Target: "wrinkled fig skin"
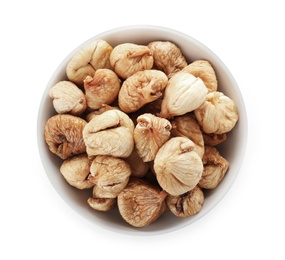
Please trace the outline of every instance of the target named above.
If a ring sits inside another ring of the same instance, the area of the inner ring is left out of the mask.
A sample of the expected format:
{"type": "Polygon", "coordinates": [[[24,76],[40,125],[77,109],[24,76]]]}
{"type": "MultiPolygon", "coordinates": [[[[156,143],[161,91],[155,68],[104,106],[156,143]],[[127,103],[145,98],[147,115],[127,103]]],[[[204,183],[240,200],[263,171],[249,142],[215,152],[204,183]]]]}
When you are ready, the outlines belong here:
{"type": "Polygon", "coordinates": [[[84,86],[88,107],[92,109],[97,109],[101,108],[103,104],[110,104],[116,99],[119,92],[121,86],[121,82],[117,75],[111,70],[107,69],[99,69],[95,72],[94,77],[87,76],[84,81],[84,86]]]}
{"type": "Polygon", "coordinates": [[[111,155],[117,157],[129,157],[134,147],[133,133],[134,129],[134,125],[131,119],[124,112],[117,110],[108,110],[103,113],[95,116],[86,125],[83,130],[83,135],[84,141],[86,145],[86,151],[89,156],[104,155],[111,155]]]}
{"type": "Polygon", "coordinates": [[[87,201],[87,202],[91,208],[95,209],[94,210],[106,212],[106,211],[110,211],[112,209],[116,206],[116,198],[89,198],[87,201]]]}
{"type": "Polygon", "coordinates": [[[131,179],[128,184],[118,196],[117,201],[119,211],[124,220],[131,225],[135,227],[144,227],[149,225],[159,218],[163,214],[166,209],[165,199],[168,194],[164,191],[160,191],[160,189],[156,187],[152,186],[146,182],[140,179],[131,179]]]}
{"type": "Polygon", "coordinates": [[[58,114],[49,118],[45,125],[45,133],[44,131],[45,140],[51,152],[55,154],[61,158],[61,159],[65,159],[71,156],[75,155],[80,154],[86,151],[86,147],[83,139],[82,132],[87,123],[84,119],[72,115],[66,114],[58,114]]]}
{"type": "Polygon", "coordinates": [[[148,70],[153,67],[153,59],[152,52],[147,46],[130,43],[125,43],[116,46],[111,53],[110,58],[110,63],[117,75],[124,79],[126,79],[135,73],[139,71],[148,70]]]}
{"type": "Polygon", "coordinates": [[[227,139],[227,135],[226,133],[222,134],[207,134],[203,133],[204,145],[213,146],[215,146],[223,142],[227,139]]]}
{"type": "Polygon", "coordinates": [[[131,173],[131,169],[128,163],[121,159],[111,156],[102,155],[98,155],[92,162],[90,169],[90,174],[87,179],[94,184],[93,193],[93,198],[116,198],[121,191],[127,184],[129,180],[131,173]]]}
{"type": "Polygon", "coordinates": [[[134,140],[136,149],[138,154],[144,162],[148,162],[154,160],[155,157],[158,150],[170,137],[171,123],[166,119],[155,116],[149,113],[141,115],[137,118],[137,124],[134,131],[134,140]]]}
{"type": "Polygon", "coordinates": [[[162,94],[162,93],[166,86],[168,81],[167,76],[163,72],[156,70],[145,70],[137,72],[125,80],[119,92],[118,98],[119,106],[121,110],[127,113],[134,112],[141,108],[142,106],[155,100],[159,98],[162,94]]]}
{"type": "Polygon", "coordinates": [[[169,118],[169,117],[182,115],[192,111],[199,107],[205,100],[208,90],[201,79],[194,76],[190,74],[181,72],[176,74],[169,80],[167,85],[165,89],[164,96],[162,103],[160,116],[165,118],[169,118]]]}
{"type": "Polygon", "coordinates": [[[186,137],[193,141],[196,146],[195,150],[200,157],[202,160],[202,158],[204,154],[204,142],[203,135],[200,129],[200,127],[197,121],[191,112],[191,114],[188,114],[190,113],[184,115],[175,117],[174,118],[171,122],[172,126],[172,128],[171,132],[172,136],[177,137],[181,136],[182,137],[186,137]]]}
{"type": "Polygon", "coordinates": [[[192,189],[192,190],[185,193],[181,195],[177,196],[168,195],[166,199],[166,202],[169,209],[175,216],[182,217],[187,217],[192,216],[198,213],[202,208],[202,207],[204,200],[204,194],[202,190],[197,186],[192,189]]]}
{"type": "Polygon", "coordinates": [[[173,43],[166,41],[156,41],[149,43],[148,46],[152,51],[153,52],[154,62],[158,69],[162,70],[167,75],[178,72],[188,65],[187,64],[187,63],[179,48],[173,43]]]}
{"type": "Polygon", "coordinates": [[[83,85],[83,82],[87,75],[93,77],[96,70],[103,68],[112,69],[112,67],[110,64],[110,55],[113,49],[106,41],[99,39],[89,44],[80,50],[76,53],[68,64],[66,68],[66,73],[69,80],[79,85],[83,85]]]}
{"type": "Polygon", "coordinates": [[[202,175],[203,169],[203,164],[201,159],[198,154],[194,151],[195,145],[191,140],[185,137],[173,137],[166,142],[158,151],[155,158],[154,163],[154,170],[156,174],[157,180],[159,184],[164,190],[170,194],[175,196],[180,195],[194,188],[198,183],[202,175]]]}
{"type": "Polygon", "coordinates": [[[206,99],[200,107],[194,111],[194,113],[198,122],[202,128],[203,132],[207,134],[223,134],[231,131],[236,124],[238,120],[238,113],[237,108],[233,100],[228,97],[221,92],[216,91],[208,93],[206,99]]]}
{"type": "Polygon", "coordinates": [[[72,186],[82,190],[82,189],[86,189],[90,188],[95,185],[94,184],[90,182],[87,178],[90,172],[90,162],[86,153],[78,155],[76,155],[63,161],[63,162],[60,167],[60,171],[63,176],[68,183],[72,186]]]}
{"type": "Polygon", "coordinates": [[[51,88],[49,92],[49,96],[53,99],[53,105],[57,113],[62,114],[68,113],[74,115],[78,116],[82,114],[86,109],[87,108],[87,104],[85,96],[81,89],[80,89],[73,83],[69,81],[60,81],[51,88]]]}
{"type": "Polygon", "coordinates": [[[212,66],[209,61],[203,60],[197,60],[191,63],[181,70],[181,72],[186,72],[191,74],[202,79],[207,88],[208,88],[209,92],[217,91],[218,85],[217,78],[214,70],[212,66]]]}
{"type": "Polygon", "coordinates": [[[96,110],[91,112],[86,115],[86,118],[87,122],[90,122],[92,118],[96,116],[97,115],[99,115],[108,110],[112,110],[114,109],[119,110],[119,108],[117,107],[110,106],[106,104],[103,104],[99,110],[96,110]]]}
{"type": "Polygon", "coordinates": [[[204,168],[201,179],[200,178],[199,184],[198,182],[199,187],[206,189],[213,189],[217,187],[223,179],[230,165],[228,161],[219,154],[218,150],[214,147],[209,146],[205,146],[205,153],[203,158],[204,168]]]}
{"type": "Polygon", "coordinates": [[[124,159],[130,165],[131,169],[131,175],[132,177],[141,178],[145,176],[149,169],[149,164],[143,161],[138,154],[135,148],[134,148],[130,156],[124,159]]]}

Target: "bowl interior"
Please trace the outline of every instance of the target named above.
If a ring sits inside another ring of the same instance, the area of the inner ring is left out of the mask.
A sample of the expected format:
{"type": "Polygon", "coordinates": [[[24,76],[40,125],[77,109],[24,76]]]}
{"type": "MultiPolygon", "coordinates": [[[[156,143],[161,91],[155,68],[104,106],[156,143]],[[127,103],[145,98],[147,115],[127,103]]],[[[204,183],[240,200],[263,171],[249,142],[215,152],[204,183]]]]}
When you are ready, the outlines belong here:
{"type": "Polygon", "coordinates": [[[105,32],[90,39],[79,46],[65,58],[55,71],[44,91],[38,113],[38,123],[37,127],[38,139],[38,146],[42,162],[47,175],[52,184],[57,192],[68,205],[84,218],[98,226],[120,233],[142,235],[159,234],[176,230],[192,223],[206,214],[218,203],[228,191],[235,179],[242,163],[245,152],[247,140],[247,120],[246,111],[243,99],[239,89],[232,75],[222,61],[209,49],[201,43],[189,36],[177,31],[166,28],[154,26],[131,26],[119,28],[105,32]],[[239,116],[239,121],[233,130],[228,135],[226,141],[217,148],[223,156],[230,162],[230,167],[225,177],[218,187],[211,191],[205,192],[205,201],[201,211],[192,217],[184,218],[175,217],[172,213],[168,212],[161,216],[158,220],[147,227],[138,229],[131,226],[123,220],[116,209],[106,212],[98,212],[90,208],[86,201],[93,193],[89,190],[82,191],[72,187],[65,181],[59,171],[62,160],[50,152],[44,140],[44,129],[45,123],[55,112],[51,100],[48,95],[49,89],[60,80],[66,79],[65,69],[67,64],[74,54],[85,45],[97,39],[103,39],[114,47],[119,44],[128,42],[140,44],[147,44],[152,41],[157,40],[167,40],[173,42],[179,47],[189,63],[197,59],[205,59],[209,61],[214,68],[217,75],[219,85],[217,89],[234,100],[238,108],[239,116]]]}

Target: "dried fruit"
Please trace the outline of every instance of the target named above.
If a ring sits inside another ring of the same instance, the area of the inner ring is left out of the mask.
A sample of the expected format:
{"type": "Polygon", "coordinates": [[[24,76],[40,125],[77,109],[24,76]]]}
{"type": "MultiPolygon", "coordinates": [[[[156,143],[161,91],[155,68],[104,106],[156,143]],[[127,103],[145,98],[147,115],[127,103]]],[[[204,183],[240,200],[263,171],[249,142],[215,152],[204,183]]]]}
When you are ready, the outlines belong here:
{"type": "Polygon", "coordinates": [[[102,211],[105,212],[110,210],[114,208],[116,204],[116,198],[88,198],[87,202],[91,208],[92,208],[98,211],[102,211]]]}
{"type": "Polygon", "coordinates": [[[155,157],[158,150],[170,137],[171,123],[166,119],[155,116],[149,113],[141,115],[137,118],[137,124],[134,131],[134,140],[136,149],[138,154],[144,162],[148,162],[154,160],[155,157]]]}
{"type": "Polygon", "coordinates": [[[160,116],[167,118],[173,116],[177,116],[185,114],[194,110],[197,108],[205,101],[208,90],[207,88],[201,79],[194,76],[185,72],[181,72],[176,74],[169,80],[167,85],[165,89],[164,97],[162,103],[160,116]]]}
{"type": "Polygon", "coordinates": [[[181,51],[174,43],[167,41],[154,41],[150,43],[149,42],[148,46],[152,51],[153,52],[154,62],[158,69],[162,70],[167,75],[178,72],[188,65],[187,64],[186,60],[181,51]]]}
{"type": "Polygon", "coordinates": [[[147,70],[151,69],[153,65],[153,59],[152,52],[147,46],[130,43],[123,43],[125,44],[120,44],[115,47],[111,53],[110,58],[110,62],[116,74],[125,79],[129,77],[138,71],[147,70]]]}
{"type": "Polygon", "coordinates": [[[227,135],[226,133],[220,134],[209,134],[203,133],[204,145],[213,146],[215,146],[223,142],[227,139],[227,135]]]}
{"type": "Polygon", "coordinates": [[[116,198],[121,191],[127,184],[129,180],[131,173],[131,169],[128,163],[121,159],[111,156],[102,155],[98,155],[92,162],[90,169],[90,174],[87,179],[94,184],[93,191],[93,198],[116,198]]]}
{"type": "Polygon", "coordinates": [[[184,115],[175,117],[174,118],[171,122],[172,126],[172,128],[171,132],[172,136],[177,137],[181,136],[182,137],[186,137],[193,141],[196,146],[195,150],[200,157],[201,158],[203,157],[204,151],[204,142],[203,135],[200,129],[200,126],[192,113],[190,115],[189,113],[184,115]]]}
{"type": "Polygon", "coordinates": [[[122,191],[118,196],[117,201],[119,211],[124,220],[131,225],[135,227],[144,227],[149,225],[162,215],[166,208],[165,198],[168,194],[164,191],[160,191],[160,189],[156,187],[152,186],[146,182],[140,179],[131,179],[126,187],[122,191]]]}
{"type": "Polygon", "coordinates": [[[175,196],[170,195],[166,197],[166,202],[169,209],[173,214],[179,217],[187,217],[192,216],[198,213],[202,208],[202,207],[204,200],[204,195],[202,190],[197,186],[191,190],[181,195],[175,196]]]}
{"type": "Polygon", "coordinates": [[[204,132],[208,134],[211,133],[217,134],[221,134],[226,133],[232,130],[238,120],[238,113],[237,108],[233,100],[228,97],[221,92],[216,91],[208,93],[205,102],[198,108],[194,112],[195,115],[198,122],[201,126],[204,132]]]}
{"type": "Polygon", "coordinates": [[[148,172],[149,168],[149,164],[145,162],[143,162],[142,157],[141,159],[137,152],[134,148],[130,156],[124,159],[130,165],[131,169],[131,175],[132,177],[141,178],[148,172]]]}
{"type": "Polygon", "coordinates": [[[155,158],[154,163],[154,170],[156,174],[157,180],[160,186],[166,191],[170,194],[175,196],[180,195],[194,188],[198,183],[201,177],[203,170],[203,164],[201,159],[198,154],[194,151],[195,145],[191,140],[185,137],[173,137],[166,142],[158,151],[155,158]]]}
{"type": "Polygon", "coordinates": [[[182,72],[187,72],[193,75],[202,79],[207,88],[208,88],[209,92],[216,91],[217,91],[218,85],[216,74],[212,66],[209,61],[205,60],[195,60],[195,61],[191,63],[184,68],[183,67],[182,72]]]}
{"type": "Polygon", "coordinates": [[[80,154],[86,151],[86,147],[83,138],[82,133],[83,129],[87,123],[84,119],[72,115],[66,114],[57,114],[48,119],[45,125],[45,133],[44,131],[45,140],[51,152],[63,159],[67,158],[74,155],[80,154]]]}
{"type": "Polygon", "coordinates": [[[228,161],[220,155],[219,151],[214,147],[209,146],[205,146],[205,153],[203,159],[204,168],[201,179],[200,178],[199,184],[198,182],[199,187],[206,189],[213,189],[217,187],[224,177],[230,165],[228,161]]]}
{"type": "Polygon", "coordinates": [[[99,40],[94,41],[78,51],[73,57],[68,64],[66,68],[66,72],[68,79],[76,84],[82,85],[84,80],[88,76],[94,77],[93,76],[96,70],[103,68],[112,69],[112,67],[110,64],[110,55],[113,49],[111,45],[110,45],[105,41],[101,39],[97,39],[99,40]]]}
{"type": "Polygon", "coordinates": [[[118,96],[119,106],[121,110],[127,113],[133,112],[138,110],[144,105],[153,101],[157,99],[161,96],[163,91],[167,84],[168,80],[166,76],[163,72],[156,70],[146,70],[140,71],[135,73],[124,81],[121,88],[118,96]]]}
{"type": "Polygon", "coordinates": [[[63,176],[65,179],[70,185],[75,187],[79,189],[86,189],[90,188],[95,185],[94,184],[90,182],[87,178],[90,172],[90,162],[86,153],[78,155],[76,155],[63,161],[63,162],[60,167],[60,171],[63,176]]]}
{"type": "Polygon", "coordinates": [[[103,104],[110,104],[116,99],[120,89],[121,82],[117,75],[112,70],[108,69],[98,69],[95,73],[93,77],[87,76],[84,81],[84,86],[88,107],[93,109],[97,109],[101,108],[103,104]]]}
{"type": "Polygon", "coordinates": [[[117,110],[108,110],[103,113],[94,116],[91,121],[87,123],[83,130],[83,135],[84,141],[86,145],[86,151],[89,156],[104,155],[111,155],[117,157],[129,157],[134,147],[133,133],[134,129],[134,125],[131,119],[124,112],[117,110]]]}
{"type": "Polygon", "coordinates": [[[69,81],[60,81],[51,88],[49,92],[49,96],[53,99],[53,105],[57,113],[62,114],[68,113],[74,115],[80,115],[86,110],[87,106],[86,99],[84,94],[81,89],[80,89],[73,83],[69,81]]]}

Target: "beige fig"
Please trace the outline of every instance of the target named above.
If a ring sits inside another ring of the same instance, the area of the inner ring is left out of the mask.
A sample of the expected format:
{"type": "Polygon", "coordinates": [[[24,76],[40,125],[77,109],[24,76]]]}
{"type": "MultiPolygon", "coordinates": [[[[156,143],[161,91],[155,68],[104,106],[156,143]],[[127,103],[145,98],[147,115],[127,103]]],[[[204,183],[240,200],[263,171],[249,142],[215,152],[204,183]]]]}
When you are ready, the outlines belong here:
{"type": "Polygon", "coordinates": [[[201,159],[198,154],[194,151],[195,145],[191,140],[185,137],[173,137],[166,142],[158,151],[155,158],[154,163],[154,170],[156,174],[157,180],[160,186],[166,191],[170,194],[175,196],[180,195],[194,188],[198,183],[202,175],[203,169],[203,164],[201,159]]]}
{"type": "Polygon", "coordinates": [[[127,114],[121,111],[117,110],[108,110],[103,113],[95,116],[86,125],[83,130],[83,135],[84,141],[86,145],[86,151],[89,156],[104,155],[111,155],[117,157],[129,157],[134,147],[133,133],[134,129],[134,125],[132,121],[127,114]]]}
{"type": "Polygon", "coordinates": [[[109,211],[115,207],[116,205],[116,198],[95,198],[91,197],[93,198],[88,198],[87,202],[91,208],[92,208],[98,211],[102,211],[104,212],[109,211]]]}
{"type": "Polygon", "coordinates": [[[81,89],[80,89],[73,83],[69,81],[60,81],[52,87],[49,91],[49,95],[53,100],[53,105],[57,113],[61,114],[65,114],[68,113],[74,115],[80,115],[86,110],[87,106],[87,104],[85,96],[81,89]]]}
{"type": "Polygon", "coordinates": [[[121,110],[127,113],[134,112],[136,111],[146,104],[151,102],[159,98],[162,94],[162,93],[166,86],[168,81],[167,76],[163,72],[156,70],[146,70],[140,71],[135,73],[124,81],[118,95],[119,106],[121,110]]]}
{"type": "Polygon", "coordinates": [[[236,124],[238,120],[238,111],[235,102],[227,96],[221,92],[215,91],[216,92],[211,92],[207,94],[206,99],[201,106],[194,111],[197,120],[200,125],[205,133],[210,134],[212,133],[217,134],[222,134],[231,131],[236,124]]]}
{"type": "Polygon", "coordinates": [[[153,60],[152,51],[148,47],[144,45],[140,45],[132,43],[124,43],[116,46],[111,53],[110,58],[110,63],[117,75],[125,79],[129,77],[139,71],[152,69],[153,65],[153,60]]]}
{"type": "Polygon", "coordinates": [[[99,39],[90,43],[78,51],[69,62],[66,68],[66,72],[68,79],[76,84],[83,85],[83,82],[87,75],[93,77],[96,70],[103,68],[112,69],[112,67],[110,64],[110,55],[113,49],[112,46],[102,39],[99,39]]]}
{"type": "Polygon", "coordinates": [[[182,115],[192,111],[196,109],[205,101],[208,90],[207,88],[201,79],[194,76],[190,74],[184,72],[184,73],[181,72],[176,74],[169,80],[167,85],[165,89],[164,96],[162,103],[160,116],[165,118],[182,115]]]}
{"type": "Polygon", "coordinates": [[[108,69],[98,69],[95,73],[93,77],[87,76],[84,81],[84,86],[87,103],[88,107],[92,109],[97,109],[101,108],[103,104],[110,104],[116,99],[119,92],[121,86],[121,82],[117,75],[112,70],[108,69]]]}

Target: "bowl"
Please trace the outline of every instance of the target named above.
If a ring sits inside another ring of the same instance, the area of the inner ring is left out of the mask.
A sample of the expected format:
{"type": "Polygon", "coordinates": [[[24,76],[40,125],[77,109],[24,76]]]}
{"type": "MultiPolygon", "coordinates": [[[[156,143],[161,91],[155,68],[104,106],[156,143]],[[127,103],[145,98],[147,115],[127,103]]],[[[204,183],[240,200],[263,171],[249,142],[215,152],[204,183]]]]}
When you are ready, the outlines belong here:
{"type": "Polygon", "coordinates": [[[156,26],[129,26],[118,28],[104,32],[86,41],[79,46],[66,57],[56,69],[48,83],[43,94],[38,113],[37,130],[38,148],[43,166],[48,178],[55,190],[66,203],[76,212],[85,219],[97,226],[105,229],[124,234],[135,235],[147,235],[162,234],[180,229],[189,225],[201,218],[211,211],[222,199],[227,193],[238,175],[245,153],[248,135],[246,110],[242,95],[236,82],[231,73],[219,57],[203,44],[195,39],[181,32],[172,29],[156,26]],[[220,152],[230,163],[230,167],[223,180],[215,189],[205,193],[205,200],[202,208],[200,212],[193,216],[185,218],[180,218],[175,216],[170,212],[164,213],[158,220],[146,227],[142,228],[135,228],[126,223],[120,215],[116,208],[108,212],[101,212],[93,210],[86,202],[90,195],[90,190],[81,191],[69,185],[62,176],[59,170],[62,160],[50,152],[44,140],[44,126],[49,117],[55,114],[51,99],[48,94],[49,89],[59,81],[66,79],[65,69],[68,63],[77,51],[89,43],[97,39],[103,39],[113,46],[123,43],[130,42],[138,44],[147,44],[152,41],[157,40],[167,40],[177,44],[189,63],[197,59],[204,59],[210,61],[215,70],[219,83],[218,90],[233,99],[238,109],[239,115],[239,120],[233,130],[228,134],[226,142],[222,143],[218,148],[220,152]]]}

